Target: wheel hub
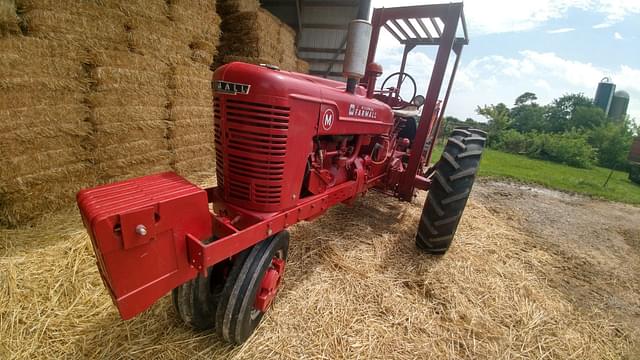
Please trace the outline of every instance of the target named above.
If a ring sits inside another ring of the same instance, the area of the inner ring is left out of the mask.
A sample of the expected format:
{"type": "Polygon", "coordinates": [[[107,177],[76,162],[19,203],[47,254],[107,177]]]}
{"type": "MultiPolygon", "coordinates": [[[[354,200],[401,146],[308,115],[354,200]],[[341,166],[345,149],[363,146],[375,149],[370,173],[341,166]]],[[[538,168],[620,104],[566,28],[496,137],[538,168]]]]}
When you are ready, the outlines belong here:
{"type": "Polygon", "coordinates": [[[285,267],[285,261],[277,257],[274,257],[270,266],[265,273],[256,297],[256,301],[254,307],[261,312],[266,312],[276,295],[284,273],[285,267]]]}

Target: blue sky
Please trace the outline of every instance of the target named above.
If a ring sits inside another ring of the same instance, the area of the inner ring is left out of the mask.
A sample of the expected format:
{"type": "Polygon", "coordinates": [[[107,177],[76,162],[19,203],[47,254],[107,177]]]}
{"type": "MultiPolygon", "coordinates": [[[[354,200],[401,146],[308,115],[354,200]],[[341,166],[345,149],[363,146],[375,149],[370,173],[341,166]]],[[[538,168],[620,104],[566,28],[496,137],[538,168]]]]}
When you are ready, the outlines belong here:
{"type": "MultiPolygon", "coordinates": [[[[464,2],[471,43],[464,49],[447,114],[464,119],[468,117],[482,120],[475,112],[476,106],[501,102],[511,105],[516,97],[527,90],[536,93],[541,104],[567,93],[581,92],[593,98],[598,81],[606,76],[611,77],[618,90],[626,90],[630,95],[629,114],[640,124],[640,0],[469,0],[464,2]]],[[[434,56],[433,49],[422,47],[414,50],[409,57],[407,71],[417,79],[419,93],[425,92],[434,56]]],[[[385,75],[398,70],[403,48],[389,34],[382,34],[376,60],[384,66],[385,75]]],[[[373,7],[390,7],[425,3],[425,0],[373,0],[373,7]]]]}

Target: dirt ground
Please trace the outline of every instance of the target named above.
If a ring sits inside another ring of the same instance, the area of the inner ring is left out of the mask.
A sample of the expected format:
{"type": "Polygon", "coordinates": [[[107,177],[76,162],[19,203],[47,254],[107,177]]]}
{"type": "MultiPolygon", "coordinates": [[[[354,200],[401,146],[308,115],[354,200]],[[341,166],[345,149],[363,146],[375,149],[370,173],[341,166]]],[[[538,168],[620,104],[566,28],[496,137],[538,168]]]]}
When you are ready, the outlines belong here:
{"type": "MultiPolygon", "coordinates": [[[[513,221],[512,226],[520,226],[522,231],[535,241],[534,248],[545,252],[554,258],[554,262],[548,266],[540,268],[550,285],[561,291],[574,306],[584,312],[599,311],[621,323],[629,332],[640,329],[640,208],[625,204],[593,200],[589,198],[541,188],[512,183],[493,181],[484,181],[475,190],[475,199],[486,206],[491,213],[508,221],[513,221]]],[[[639,340],[637,332],[633,337],[639,340]]],[[[635,356],[640,357],[639,351],[635,356]]]]}
{"type": "Polygon", "coordinates": [[[401,203],[372,192],[351,207],[337,206],[315,222],[299,224],[291,229],[290,255],[284,286],[273,307],[249,341],[240,347],[228,347],[209,332],[195,332],[180,324],[168,296],[132,321],[121,321],[100,280],[90,244],[75,209],[46,217],[36,228],[0,231],[0,358],[236,358],[435,358],[548,358],[569,359],[640,358],[640,208],[499,181],[481,180],[476,185],[450,252],[441,258],[421,254],[412,243],[425,194],[421,194],[414,203],[401,203]]]}

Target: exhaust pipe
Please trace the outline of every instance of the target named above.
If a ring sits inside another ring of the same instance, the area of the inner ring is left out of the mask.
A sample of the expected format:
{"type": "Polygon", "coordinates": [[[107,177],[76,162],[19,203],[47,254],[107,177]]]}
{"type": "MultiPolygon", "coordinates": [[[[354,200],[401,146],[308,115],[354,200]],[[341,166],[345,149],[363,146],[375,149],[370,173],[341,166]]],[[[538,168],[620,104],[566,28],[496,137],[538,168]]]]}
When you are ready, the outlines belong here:
{"type": "Polygon", "coordinates": [[[343,65],[343,74],[347,79],[347,92],[354,93],[359,80],[364,76],[365,72],[372,29],[371,23],[366,20],[357,19],[350,22],[348,30],[346,49],[343,65]]]}

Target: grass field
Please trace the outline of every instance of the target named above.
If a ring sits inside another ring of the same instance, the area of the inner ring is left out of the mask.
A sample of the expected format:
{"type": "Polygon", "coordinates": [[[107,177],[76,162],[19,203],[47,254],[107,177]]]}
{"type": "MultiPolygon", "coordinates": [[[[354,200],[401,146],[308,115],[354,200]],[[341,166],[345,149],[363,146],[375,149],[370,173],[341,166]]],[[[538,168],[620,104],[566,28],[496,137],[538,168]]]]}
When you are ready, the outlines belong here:
{"type": "MultiPolygon", "coordinates": [[[[480,167],[480,176],[512,179],[523,182],[539,184],[549,188],[588,195],[593,197],[633,204],[640,204],[640,185],[633,184],[628,178],[628,173],[615,170],[606,187],[602,187],[610,173],[609,169],[598,167],[590,169],[581,169],[547,161],[532,159],[524,156],[506,153],[486,148],[480,167]]],[[[440,145],[434,152],[433,160],[439,159],[442,149],[440,145]]]]}

